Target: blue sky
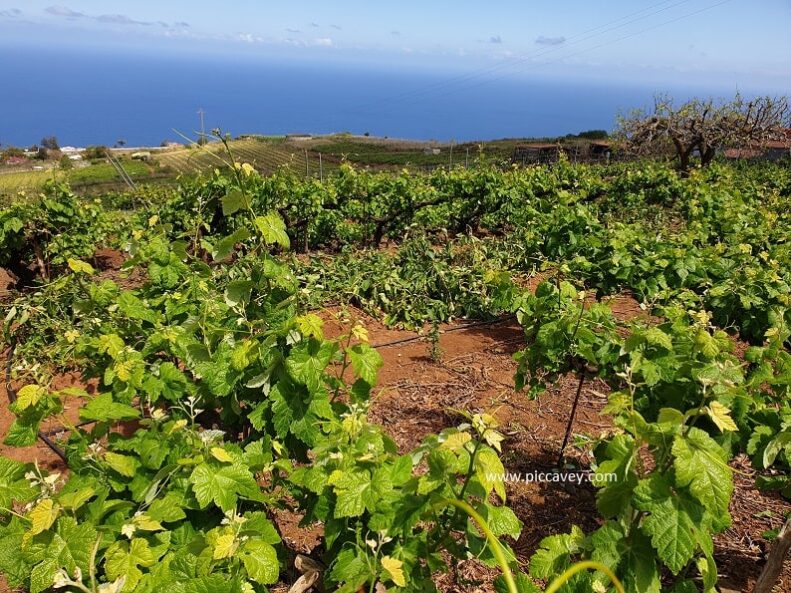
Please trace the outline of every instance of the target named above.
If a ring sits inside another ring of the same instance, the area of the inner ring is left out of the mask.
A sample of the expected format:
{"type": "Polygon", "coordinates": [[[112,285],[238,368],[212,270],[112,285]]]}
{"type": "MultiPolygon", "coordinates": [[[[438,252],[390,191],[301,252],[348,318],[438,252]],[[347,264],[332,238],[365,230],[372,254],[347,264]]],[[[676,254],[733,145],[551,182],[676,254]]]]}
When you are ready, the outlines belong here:
{"type": "Polygon", "coordinates": [[[272,2],[238,0],[230,2],[138,0],[134,3],[93,0],[0,0],[0,45],[31,45],[57,49],[83,46],[96,51],[227,54],[241,59],[256,58],[358,64],[379,68],[434,69],[473,76],[461,82],[472,84],[481,79],[539,76],[562,79],[585,78],[646,83],[699,83],[785,94],[791,90],[791,0],[686,0],[525,2],[517,1],[468,2],[456,0],[377,2],[356,0],[272,2]]]}

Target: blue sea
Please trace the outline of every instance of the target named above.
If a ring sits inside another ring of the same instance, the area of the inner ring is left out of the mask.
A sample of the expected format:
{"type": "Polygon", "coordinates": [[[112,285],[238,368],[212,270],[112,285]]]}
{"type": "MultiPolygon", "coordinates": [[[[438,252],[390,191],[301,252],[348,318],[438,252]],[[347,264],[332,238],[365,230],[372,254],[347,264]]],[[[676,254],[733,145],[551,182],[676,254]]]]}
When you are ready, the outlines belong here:
{"type": "Polygon", "coordinates": [[[204,109],[207,130],[217,127],[234,135],[245,133],[278,134],[351,132],[398,138],[468,141],[512,137],[536,137],[564,135],[590,129],[613,129],[617,112],[649,104],[656,89],[605,84],[504,79],[458,81],[458,74],[414,73],[368,67],[257,60],[234,61],[231,57],[156,57],[152,55],[107,55],[97,51],[29,50],[4,58],[0,76],[0,145],[29,145],[54,134],[62,145],[114,144],[121,138],[130,146],[158,145],[165,140],[182,140],[176,131],[194,138],[199,125],[198,109],[204,109]]]}

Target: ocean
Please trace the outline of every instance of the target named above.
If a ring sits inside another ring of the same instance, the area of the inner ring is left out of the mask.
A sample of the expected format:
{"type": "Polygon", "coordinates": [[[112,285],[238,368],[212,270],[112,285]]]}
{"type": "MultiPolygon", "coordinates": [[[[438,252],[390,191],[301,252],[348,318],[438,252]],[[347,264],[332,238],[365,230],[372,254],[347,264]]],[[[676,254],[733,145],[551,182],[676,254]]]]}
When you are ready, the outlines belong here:
{"type": "Polygon", "coordinates": [[[0,96],[0,145],[28,146],[54,134],[62,145],[114,144],[122,139],[130,146],[158,145],[165,140],[182,141],[179,133],[194,138],[199,126],[198,109],[204,110],[206,130],[217,127],[234,135],[245,133],[275,134],[348,132],[402,138],[459,142],[500,138],[557,136],[592,129],[613,129],[617,112],[649,104],[656,89],[584,82],[551,82],[546,80],[474,79],[452,85],[458,75],[427,74],[335,65],[246,60],[240,63],[229,57],[155,57],[151,55],[106,55],[100,52],[37,50],[16,53],[3,59],[0,96]]]}

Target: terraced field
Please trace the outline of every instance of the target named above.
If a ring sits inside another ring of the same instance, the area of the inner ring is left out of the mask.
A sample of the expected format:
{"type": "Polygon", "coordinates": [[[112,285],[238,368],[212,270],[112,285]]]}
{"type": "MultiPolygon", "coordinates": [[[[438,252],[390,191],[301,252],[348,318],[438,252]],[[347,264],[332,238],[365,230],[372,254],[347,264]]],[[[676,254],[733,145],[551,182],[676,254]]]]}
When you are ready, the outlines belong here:
{"type": "Polygon", "coordinates": [[[19,192],[35,190],[42,186],[48,180],[59,174],[59,172],[50,170],[28,171],[12,171],[0,173],[0,195],[4,194],[13,195],[19,192]]]}
{"type": "MultiPolygon", "coordinates": [[[[283,167],[290,167],[299,172],[306,172],[306,160],[304,149],[291,143],[273,143],[251,138],[230,141],[230,146],[236,161],[252,164],[264,174],[269,174],[283,167]]],[[[227,164],[229,160],[221,143],[213,143],[203,147],[192,147],[159,154],[154,157],[162,164],[180,174],[194,174],[227,164]]],[[[322,167],[325,172],[330,168],[337,168],[337,159],[328,159],[325,155],[320,162],[318,153],[307,151],[307,170],[310,175],[318,175],[322,167]]]]}
{"type": "MultiPolygon", "coordinates": [[[[101,187],[108,190],[116,185],[124,187],[123,182],[115,169],[110,163],[102,161],[86,166],[65,171],[57,167],[44,170],[24,170],[0,172],[0,196],[12,197],[21,192],[36,192],[43,188],[44,184],[50,180],[65,181],[75,188],[81,189],[101,187]]],[[[164,173],[146,163],[123,158],[122,164],[126,172],[133,180],[145,183],[162,178],[164,173]]]]}

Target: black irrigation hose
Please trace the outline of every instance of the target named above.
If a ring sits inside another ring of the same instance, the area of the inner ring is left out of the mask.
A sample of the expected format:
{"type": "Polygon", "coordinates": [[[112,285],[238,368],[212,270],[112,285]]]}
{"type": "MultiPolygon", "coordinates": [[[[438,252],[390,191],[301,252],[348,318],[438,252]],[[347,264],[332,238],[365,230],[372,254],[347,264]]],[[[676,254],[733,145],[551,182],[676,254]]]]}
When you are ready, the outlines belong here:
{"type": "MultiPolygon", "coordinates": [[[[511,321],[517,317],[512,314],[495,320],[475,322],[470,323],[440,331],[440,334],[452,333],[458,331],[463,331],[471,328],[492,325],[511,321]]],[[[11,371],[13,364],[13,357],[17,343],[13,340],[9,352],[5,372],[5,383],[10,403],[14,403],[17,398],[16,392],[11,383],[11,371]]],[[[37,436],[61,459],[68,464],[67,458],[63,450],[48,437],[63,431],[61,429],[57,429],[47,432],[39,430],[37,436]]],[[[426,336],[413,336],[415,337],[405,338],[379,344],[372,345],[373,348],[379,349],[423,340],[427,339],[426,336]]],[[[79,427],[94,423],[92,421],[86,421],[75,425],[79,427]]]]}
{"type": "MultiPolygon", "coordinates": [[[[13,358],[16,346],[16,341],[12,340],[11,346],[9,350],[7,359],[4,379],[9,401],[10,403],[14,403],[17,399],[17,394],[11,383],[11,372],[13,364],[13,358]]],[[[56,443],[51,440],[47,434],[40,430],[37,433],[38,438],[58,456],[64,463],[68,465],[68,460],[64,452],[56,443]]]]}
{"type": "MultiPolygon", "coordinates": [[[[71,428],[67,427],[61,427],[50,430],[45,433],[48,436],[52,436],[56,434],[71,430],[71,428]]],[[[80,428],[91,424],[95,424],[96,422],[95,420],[84,421],[72,426],[74,428],[80,428]]]]}
{"type": "Polygon", "coordinates": [[[585,372],[581,372],[580,374],[576,392],[564,437],[556,464],[558,468],[562,467],[564,457],[565,449],[568,443],[572,429],[583,385],[586,377],[585,372]]]}
{"type": "MultiPolygon", "coordinates": [[[[465,330],[470,328],[497,324],[507,322],[516,319],[515,313],[495,320],[475,322],[470,323],[440,331],[441,335],[465,330]]],[[[420,335],[415,337],[406,338],[378,344],[372,344],[372,348],[378,349],[413,342],[426,340],[427,336],[420,335]]]]}

